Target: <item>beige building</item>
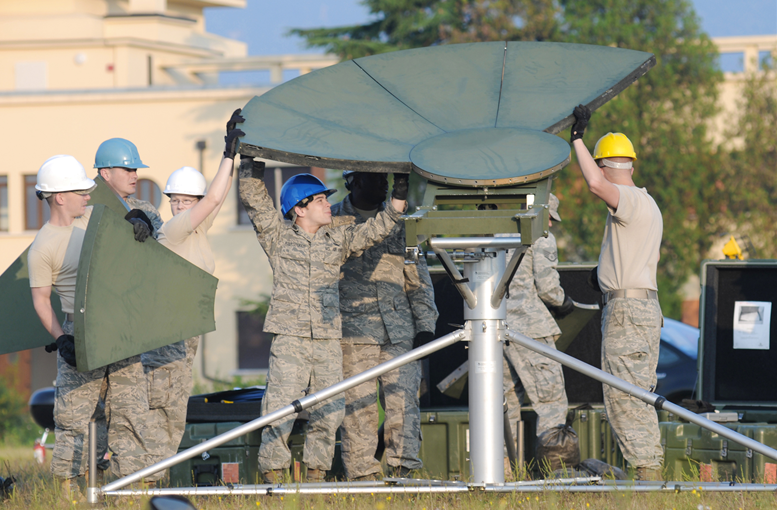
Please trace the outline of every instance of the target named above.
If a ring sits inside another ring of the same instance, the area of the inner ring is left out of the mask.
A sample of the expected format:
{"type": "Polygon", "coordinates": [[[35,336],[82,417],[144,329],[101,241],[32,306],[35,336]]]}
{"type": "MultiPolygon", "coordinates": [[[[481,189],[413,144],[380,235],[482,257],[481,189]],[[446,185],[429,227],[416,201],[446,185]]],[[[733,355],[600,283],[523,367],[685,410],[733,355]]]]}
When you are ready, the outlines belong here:
{"type": "MultiPolygon", "coordinates": [[[[223,152],[224,125],[233,111],[281,80],[284,69],[308,70],[336,63],[331,57],[314,56],[246,57],[246,44],[207,33],[204,22],[203,7],[243,7],[246,0],[33,0],[21,2],[0,2],[0,138],[5,163],[0,171],[0,273],[30,245],[38,229],[47,219],[48,207],[34,197],[37,168],[52,154],[72,154],[88,169],[93,166],[95,152],[101,141],[118,136],[135,142],[148,169],[139,170],[138,196],[156,203],[165,221],[171,217],[168,199],[160,193],[170,173],[185,164],[202,170],[208,181],[214,176],[223,152]],[[218,71],[267,70],[271,80],[265,88],[218,87],[218,71]]],[[[239,314],[242,299],[256,299],[271,292],[271,271],[244,212],[241,216],[236,184],[209,234],[216,260],[215,276],[219,279],[215,315],[218,330],[205,336],[204,346],[196,362],[197,376],[202,377],[202,352],[208,376],[229,379],[242,368],[253,374],[268,346],[253,317],[239,314]]],[[[23,363],[31,366],[31,387],[49,386],[55,374],[55,357],[40,350],[20,354],[23,363]]],[[[274,193],[276,178],[305,170],[271,162],[267,181],[274,193]]]]}
{"type": "MultiPolygon", "coordinates": [[[[139,171],[138,197],[157,203],[164,220],[171,217],[168,201],[160,192],[171,172],[184,165],[200,168],[209,181],[215,173],[223,150],[224,124],[234,110],[282,80],[283,70],[294,69],[301,73],[335,63],[333,57],[310,55],[247,57],[246,44],[207,33],[203,13],[205,7],[243,7],[246,0],[29,0],[0,2],[0,136],[4,164],[0,171],[0,271],[5,270],[30,243],[47,216],[47,206],[34,197],[35,175],[41,163],[53,154],[71,154],[90,169],[98,145],[107,138],[124,137],[135,143],[147,168],[139,171]],[[270,78],[266,88],[218,86],[219,71],[267,70],[270,78]]],[[[219,280],[216,304],[216,332],[207,334],[195,365],[197,376],[227,379],[240,374],[251,377],[261,372],[269,345],[256,318],[243,313],[242,299],[255,300],[271,291],[271,274],[267,261],[240,207],[235,185],[209,235],[216,259],[216,276],[219,280]]],[[[747,54],[748,66],[751,56],[777,48],[777,36],[716,39],[722,51],[747,54]]],[[[49,386],[55,374],[54,357],[37,350],[18,355],[31,367],[31,387],[49,386]]],[[[269,188],[277,195],[282,180],[305,169],[271,162],[267,175],[269,188]]],[[[721,97],[726,109],[735,109],[741,73],[727,74],[721,97]]]]}

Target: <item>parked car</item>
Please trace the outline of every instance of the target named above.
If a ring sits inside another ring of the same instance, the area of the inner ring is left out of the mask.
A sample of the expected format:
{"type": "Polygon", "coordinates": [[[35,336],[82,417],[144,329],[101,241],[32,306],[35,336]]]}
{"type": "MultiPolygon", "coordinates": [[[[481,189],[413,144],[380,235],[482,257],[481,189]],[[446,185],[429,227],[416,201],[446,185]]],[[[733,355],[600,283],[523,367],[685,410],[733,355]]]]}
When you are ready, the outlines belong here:
{"type": "Polygon", "coordinates": [[[657,374],[657,386],[655,392],[665,397],[670,401],[678,404],[684,399],[694,398],[698,372],[697,368],[699,329],[672,319],[664,319],[664,326],[661,331],[661,338],[657,374]]]}

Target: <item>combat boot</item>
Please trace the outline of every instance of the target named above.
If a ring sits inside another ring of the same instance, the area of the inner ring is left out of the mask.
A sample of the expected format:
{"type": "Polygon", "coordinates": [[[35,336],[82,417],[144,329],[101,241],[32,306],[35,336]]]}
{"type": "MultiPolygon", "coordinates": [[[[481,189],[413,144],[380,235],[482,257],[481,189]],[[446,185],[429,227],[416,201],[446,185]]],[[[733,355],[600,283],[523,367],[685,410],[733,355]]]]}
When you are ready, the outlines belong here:
{"type": "Polygon", "coordinates": [[[389,467],[392,477],[397,478],[409,478],[412,470],[403,466],[398,466],[396,467],[389,467]]]}
{"type": "Polygon", "coordinates": [[[87,500],[80,491],[77,478],[63,478],[57,477],[57,480],[60,486],[60,494],[63,500],[69,504],[78,503],[83,503],[87,500]]]}
{"type": "Polygon", "coordinates": [[[661,470],[657,468],[637,467],[635,470],[634,481],[663,481],[663,478],[661,470]]]}
{"type": "Polygon", "coordinates": [[[265,483],[272,484],[279,484],[283,483],[284,479],[284,473],[282,469],[272,470],[263,472],[262,475],[265,483]]]}
{"type": "Polygon", "coordinates": [[[325,481],[325,471],[318,469],[307,468],[306,481],[316,483],[325,481]]]}

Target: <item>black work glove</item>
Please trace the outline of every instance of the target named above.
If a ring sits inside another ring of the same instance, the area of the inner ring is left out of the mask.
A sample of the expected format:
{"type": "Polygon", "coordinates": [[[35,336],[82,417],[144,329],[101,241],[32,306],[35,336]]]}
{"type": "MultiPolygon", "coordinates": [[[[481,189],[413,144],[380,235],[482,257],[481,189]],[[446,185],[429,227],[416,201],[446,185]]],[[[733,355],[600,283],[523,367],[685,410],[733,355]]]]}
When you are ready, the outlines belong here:
{"type": "Polygon", "coordinates": [[[588,281],[588,285],[594,290],[598,292],[602,292],[599,284],[598,275],[598,265],[589,272],[588,281]]]}
{"type": "Polygon", "coordinates": [[[239,144],[239,137],[245,136],[244,132],[238,128],[235,128],[228,133],[225,137],[225,144],[224,157],[230,159],[234,159],[237,151],[237,147],[239,144]]]}
{"type": "Polygon", "coordinates": [[[237,123],[244,123],[245,121],[244,117],[242,117],[241,112],[241,108],[237,108],[233,113],[226,125],[226,133],[227,135],[236,128],[237,123]]]}
{"type": "Polygon", "coordinates": [[[409,174],[394,173],[394,181],[392,193],[392,198],[403,201],[407,200],[409,184],[409,174]]]}
{"type": "MultiPolygon", "coordinates": [[[[422,331],[417,333],[413,341],[413,349],[420,347],[434,340],[435,340],[435,335],[431,332],[422,331]]],[[[419,358],[419,362],[420,361],[428,359],[429,355],[419,358]]]]}
{"type": "Polygon", "coordinates": [[[262,180],[264,179],[265,167],[265,162],[255,160],[250,156],[241,155],[238,172],[239,178],[254,178],[262,180]]]}
{"type": "Polygon", "coordinates": [[[435,336],[433,332],[421,331],[415,337],[413,341],[413,349],[420,347],[434,340],[435,340],[435,336]]]}
{"type": "Polygon", "coordinates": [[[74,337],[71,335],[64,334],[57,338],[55,345],[60,355],[67,364],[73,367],[76,367],[76,357],[74,341],[74,337]]]}
{"type": "Polygon", "coordinates": [[[133,225],[135,241],[144,242],[151,234],[153,230],[153,226],[150,219],[148,217],[142,210],[134,209],[125,214],[125,219],[133,225]]]}
{"type": "Polygon", "coordinates": [[[571,131],[570,142],[582,138],[591,116],[591,110],[586,106],[581,104],[574,108],[573,113],[576,120],[572,127],[571,131]]]}
{"type": "Polygon", "coordinates": [[[546,306],[551,313],[555,319],[561,319],[565,317],[574,311],[574,303],[569,296],[565,296],[564,302],[559,306],[546,306]]]}

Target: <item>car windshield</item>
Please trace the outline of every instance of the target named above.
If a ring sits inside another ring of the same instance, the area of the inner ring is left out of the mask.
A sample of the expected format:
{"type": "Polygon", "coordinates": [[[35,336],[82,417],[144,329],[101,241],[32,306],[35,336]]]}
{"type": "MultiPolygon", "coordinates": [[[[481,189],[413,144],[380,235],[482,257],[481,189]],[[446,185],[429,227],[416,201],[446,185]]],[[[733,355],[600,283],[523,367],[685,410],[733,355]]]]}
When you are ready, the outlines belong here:
{"type": "Polygon", "coordinates": [[[675,320],[664,318],[664,326],[661,331],[661,339],[667,342],[681,351],[693,359],[697,359],[698,351],[699,329],[675,320]]]}

